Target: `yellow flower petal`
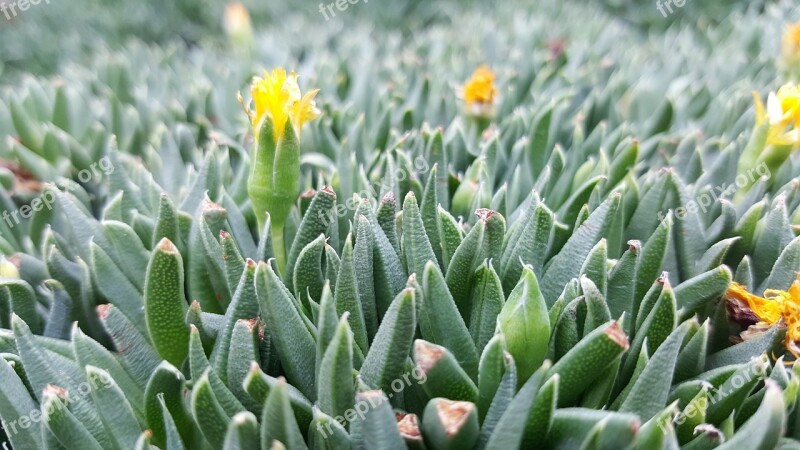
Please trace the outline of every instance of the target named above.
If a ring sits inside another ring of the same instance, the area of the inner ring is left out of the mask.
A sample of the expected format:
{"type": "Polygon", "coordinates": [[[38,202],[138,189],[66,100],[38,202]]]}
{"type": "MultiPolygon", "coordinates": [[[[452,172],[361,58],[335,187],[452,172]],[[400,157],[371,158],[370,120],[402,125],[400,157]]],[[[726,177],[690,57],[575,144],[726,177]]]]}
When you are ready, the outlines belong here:
{"type": "Polygon", "coordinates": [[[292,119],[294,124],[298,129],[302,128],[303,124],[318,117],[321,113],[316,107],[314,99],[319,90],[313,90],[303,95],[301,99],[295,103],[292,108],[292,119]]]}
{"type": "Polygon", "coordinates": [[[494,84],[495,74],[489,67],[484,65],[477,68],[465,85],[463,91],[464,102],[469,106],[476,104],[490,105],[494,103],[495,98],[497,94],[497,90],[494,84]]]}
{"type": "Polygon", "coordinates": [[[770,289],[765,291],[763,298],[749,293],[745,287],[737,283],[732,283],[725,296],[729,300],[736,300],[745,304],[760,321],[757,325],[764,325],[771,326],[781,321],[786,325],[786,348],[796,356],[800,357],[799,347],[800,339],[800,276],[787,291],[770,289]]]}
{"type": "Polygon", "coordinates": [[[313,91],[302,96],[297,80],[297,74],[293,72],[287,74],[283,68],[276,68],[269,72],[265,71],[263,78],[255,77],[251,85],[251,97],[256,110],[248,112],[253,128],[256,133],[264,118],[268,117],[272,120],[274,127],[274,136],[276,143],[282,138],[287,122],[290,121],[298,134],[305,123],[319,116],[319,112],[313,99],[318,91],[313,91]]]}
{"type": "Polygon", "coordinates": [[[758,93],[754,91],[752,94],[753,95],[755,110],[756,120],[756,124],[759,125],[763,123],[766,118],[766,114],[765,107],[758,93]]]}
{"type": "Polygon", "coordinates": [[[783,85],[777,92],[771,92],[767,99],[766,109],[757,93],[753,93],[756,118],[756,124],[761,125],[766,122],[770,123],[767,135],[767,144],[785,146],[800,147],[800,87],[793,84],[783,85]]]}
{"type": "Polygon", "coordinates": [[[771,125],[780,125],[784,120],[784,115],[781,101],[775,93],[771,92],[768,97],[767,102],[767,116],[771,125]]]}

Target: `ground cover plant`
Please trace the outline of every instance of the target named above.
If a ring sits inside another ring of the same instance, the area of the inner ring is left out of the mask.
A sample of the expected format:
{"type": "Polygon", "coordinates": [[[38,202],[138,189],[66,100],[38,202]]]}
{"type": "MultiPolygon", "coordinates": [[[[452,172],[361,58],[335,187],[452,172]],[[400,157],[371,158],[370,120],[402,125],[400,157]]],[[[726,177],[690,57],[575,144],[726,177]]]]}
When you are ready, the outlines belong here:
{"type": "Polygon", "coordinates": [[[800,448],[800,236],[800,9],[791,1],[745,3],[551,2],[354,2],[326,4],[99,2],[83,0],[74,6],[45,2],[16,7],[0,28],[0,416],[6,446],[16,449],[513,449],[800,448]]]}

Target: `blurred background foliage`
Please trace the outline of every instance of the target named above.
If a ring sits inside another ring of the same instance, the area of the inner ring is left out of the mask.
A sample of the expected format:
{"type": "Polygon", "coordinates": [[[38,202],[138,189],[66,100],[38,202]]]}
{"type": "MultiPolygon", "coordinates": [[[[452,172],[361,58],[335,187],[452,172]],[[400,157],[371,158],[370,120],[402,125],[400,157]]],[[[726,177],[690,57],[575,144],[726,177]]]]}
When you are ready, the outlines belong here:
{"type": "MultiPolygon", "coordinates": [[[[102,48],[116,49],[134,40],[156,44],[179,43],[188,47],[216,47],[224,42],[222,21],[226,0],[144,0],[138,1],[110,0],[42,0],[38,4],[8,20],[0,13],[0,66],[4,85],[20,73],[52,73],[66,61],[80,61],[102,48]]],[[[413,39],[413,33],[440,22],[451,25],[460,21],[462,12],[468,9],[479,15],[497,15],[495,2],[474,0],[361,0],[332,21],[326,21],[319,11],[319,0],[288,0],[276,1],[244,0],[257,30],[277,33],[283,40],[280,45],[289,46],[301,34],[316,33],[325,29],[345,29],[357,23],[373,28],[373,39],[397,30],[405,39],[413,39]]],[[[634,32],[651,29],[663,31],[675,22],[688,23],[701,29],[717,25],[741,11],[762,12],[771,0],[685,0],[685,5],[665,17],[657,10],[655,0],[600,0],[588,1],[572,0],[556,4],[565,11],[563,23],[549,24],[556,35],[562,27],[570,28],[581,23],[569,23],[570,10],[591,10],[598,23],[627,26],[634,32]]],[[[503,12],[519,12],[553,7],[540,1],[531,9],[530,0],[509,0],[511,7],[502,7],[503,12]]],[[[17,0],[0,0],[11,5],[17,0]]]]}
{"type": "MultiPolygon", "coordinates": [[[[190,47],[219,43],[223,36],[222,19],[226,4],[226,0],[147,0],[137,1],[115,0],[50,0],[49,4],[42,0],[39,5],[33,6],[9,20],[0,13],[0,60],[7,72],[17,70],[32,73],[54,72],[63,61],[77,60],[101,47],[116,48],[134,39],[159,44],[180,42],[190,47]]],[[[353,7],[337,18],[347,22],[360,20],[367,16],[375,26],[412,29],[445,18],[442,14],[444,4],[477,4],[473,0],[433,2],[422,0],[372,0],[371,4],[362,1],[356,6],[369,5],[365,8],[353,7]]],[[[324,18],[319,11],[319,3],[314,0],[274,1],[244,0],[256,28],[283,29],[287,41],[298,35],[326,25],[324,18]],[[308,29],[286,29],[287,20],[295,25],[299,19],[307,25],[308,29]]],[[[15,0],[1,0],[10,5],[15,0]]]]}
{"type": "MultiPolygon", "coordinates": [[[[337,124],[363,116],[367,127],[376,126],[386,102],[394,104],[397,125],[425,89],[436,94],[423,111],[416,111],[414,126],[447,127],[460,108],[459,86],[479,64],[487,64],[496,70],[501,91],[498,115],[510,119],[519,104],[528,104],[535,110],[552,101],[564,100],[573,111],[587,98],[612,105],[608,126],[631,126],[634,133],[644,132],[655,110],[668,99],[674,109],[670,130],[676,137],[691,133],[717,139],[719,147],[735,140],[752,125],[752,91],[765,95],[782,84],[776,65],[785,24],[800,20],[797,0],[757,0],[753,1],[689,0],[665,19],[654,0],[537,1],[507,0],[501,3],[473,0],[359,0],[327,21],[317,0],[278,1],[244,0],[254,31],[251,44],[243,45],[225,31],[224,20],[227,0],[120,1],[115,0],[44,0],[8,22],[0,13],[0,100],[27,102],[63,85],[87,108],[80,131],[89,130],[91,122],[114,123],[121,145],[138,155],[146,142],[158,148],[161,132],[156,123],[174,124],[184,119],[241,143],[246,121],[234,93],[246,90],[251,77],[265,68],[283,66],[298,71],[303,88],[321,88],[319,102],[337,124]],[[141,130],[125,134],[115,123],[123,117],[141,130]]],[[[8,114],[0,107],[0,135],[13,135],[8,114]]],[[[0,151],[11,144],[3,140],[0,151]]]]}

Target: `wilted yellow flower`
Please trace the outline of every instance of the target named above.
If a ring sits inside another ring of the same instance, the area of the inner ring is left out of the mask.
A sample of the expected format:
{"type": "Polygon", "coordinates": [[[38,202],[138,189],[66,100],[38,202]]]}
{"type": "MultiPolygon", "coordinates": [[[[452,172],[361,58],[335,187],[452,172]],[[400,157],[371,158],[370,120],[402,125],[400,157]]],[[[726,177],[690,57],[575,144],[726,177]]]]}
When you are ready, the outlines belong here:
{"type": "Polygon", "coordinates": [[[494,84],[495,74],[488,66],[484,65],[477,68],[465,85],[463,89],[463,98],[468,108],[476,109],[476,112],[485,112],[493,106],[497,93],[497,89],[494,84]]]}
{"type": "Polygon", "coordinates": [[[768,326],[770,327],[782,320],[787,329],[786,336],[786,348],[796,357],[800,357],[800,278],[797,279],[787,291],[769,289],[764,292],[765,298],[749,293],[745,287],[737,283],[733,283],[725,294],[728,301],[738,303],[739,307],[743,307],[754,315],[759,321],[756,325],[768,326]]]}
{"type": "Polygon", "coordinates": [[[304,124],[320,115],[314,99],[319,90],[312,90],[302,96],[297,81],[297,74],[293,72],[287,74],[283,68],[275,68],[271,73],[264,71],[264,78],[254,77],[251,87],[251,94],[256,110],[251,110],[245,105],[245,109],[251,120],[253,128],[256,134],[265,116],[272,120],[274,127],[274,137],[276,142],[280,141],[284,133],[287,121],[291,123],[298,135],[304,124]]]}
{"type": "Polygon", "coordinates": [[[784,57],[789,58],[796,58],[800,57],[800,22],[788,26],[783,36],[782,49],[784,57]]]}
{"type": "Polygon", "coordinates": [[[788,84],[781,87],[776,93],[772,92],[768,96],[766,109],[758,94],[754,93],[754,99],[756,111],[756,122],[758,126],[768,121],[769,125],[767,140],[767,145],[783,145],[796,146],[800,144],[800,88],[793,84],[788,84]]]}

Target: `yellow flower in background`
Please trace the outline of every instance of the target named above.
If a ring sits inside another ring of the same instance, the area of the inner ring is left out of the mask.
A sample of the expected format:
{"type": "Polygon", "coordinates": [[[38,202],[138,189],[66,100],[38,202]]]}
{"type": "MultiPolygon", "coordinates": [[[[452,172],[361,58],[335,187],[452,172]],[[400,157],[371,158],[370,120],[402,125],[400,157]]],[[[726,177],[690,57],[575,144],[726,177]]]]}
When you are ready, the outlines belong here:
{"type": "Polygon", "coordinates": [[[764,292],[765,298],[749,293],[745,287],[737,283],[733,283],[725,294],[726,299],[730,302],[738,302],[740,307],[746,307],[758,320],[757,325],[772,326],[782,320],[787,329],[786,336],[786,348],[796,357],[800,358],[800,278],[797,279],[787,291],[769,289],[764,292]]]}
{"type": "Polygon", "coordinates": [[[800,22],[789,25],[783,35],[782,46],[782,51],[785,58],[796,58],[800,57],[800,22]]]}
{"type": "Polygon", "coordinates": [[[464,87],[464,99],[466,103],[471,105],[475,103],[490,104],[494,102],[497,90],[494,84],[495,74],[488,66],[484,65],[476,69],[464,87]]]}
{"type": "Polygon", "coordinates": [[[255,42],[251,20],[248,10],[245,5],[240,2],[236,1],[227,4],[224,12],[223,21],[223,28],[230,40],[233,51],[238,53],[242,56],[248,56],[254,47],[255,42]]]}
{"type": "Polygon", "coordinates": [[[283,68],[275,68],[271,72],[264,71],[264,78],[254,77],[251,87],[251,96],[256,110],[245,109],[250,118],[253,128],[256,134],[265,116],[273,121],[275,142],[279,142],[283,136],[287,121],[290,121],[298,135],[305,123],[318,117],[320,113],[314,99],[319,90],[313,90],[302,96],[297,80],[297,74],[293,72],[287,74],[283,68]]]}
{"type": "Polygon", "coordinates": [[[798,22],[787,26],[783,34],[781,58],[778,65],[786,79],[791,81],[800,82],[800,22],[798,22]]]}
{"type": "Polygon", "coordinates": [[[497,94],[497,90],[494,84],[495,74],[488,66],[484,65],[477,68],[465,85],[463,89],[463,95],[465,103],[469,107],[491,107],[494,103],[497,94]]]}
{"type": "Polygon", "coordinates": [[[800,87],[793,84],[788,84],[781,87],[777,92],[771,92],[768,97],[766,108],[758,95],[754,93],[754,98],[756,113],[756,122],[758,126],[768,121],[769,127],[766,145],[775,145],[796,146],[800,145],[800,87]]]}
{"type": "Polygon", "coordinates": [[[228,34],[233,35],[241,33],[252,34],[252,26],[249,13],[245,5],[240,2],[233,2],[226,5],[223,20],[223,27],[228,34]]]}

